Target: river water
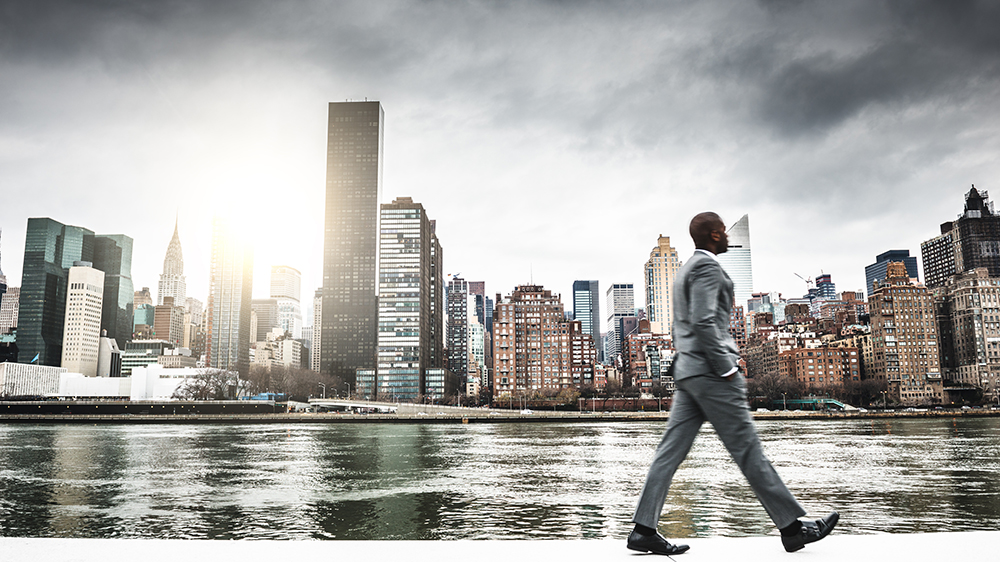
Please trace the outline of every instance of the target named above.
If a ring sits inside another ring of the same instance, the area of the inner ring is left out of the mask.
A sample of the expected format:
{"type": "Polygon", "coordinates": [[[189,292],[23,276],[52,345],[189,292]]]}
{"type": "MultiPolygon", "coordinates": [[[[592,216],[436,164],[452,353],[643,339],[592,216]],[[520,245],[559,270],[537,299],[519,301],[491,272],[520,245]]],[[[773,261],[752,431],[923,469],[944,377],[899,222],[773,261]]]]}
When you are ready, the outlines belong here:
{"type": "MultiPolygon", "coordinates": [[[[629,519],[664,422],[433,425],[363,424],[269,425],[0,425],[0,535],[33,537],[272,539],[490,539],[623,538],[631,527],[629,519]]],[[[806,509],[819,516],[834,508],[841,512],[840,531],[852,533],[901,533],[1000,528],[1000,418],[900,420],[762,421],[757,423],[766,453],[806,509]]],[[[758,536],[776,533],[749,487],[707,424],[674,481],[659,528],[668,537],[758,536]]]]}

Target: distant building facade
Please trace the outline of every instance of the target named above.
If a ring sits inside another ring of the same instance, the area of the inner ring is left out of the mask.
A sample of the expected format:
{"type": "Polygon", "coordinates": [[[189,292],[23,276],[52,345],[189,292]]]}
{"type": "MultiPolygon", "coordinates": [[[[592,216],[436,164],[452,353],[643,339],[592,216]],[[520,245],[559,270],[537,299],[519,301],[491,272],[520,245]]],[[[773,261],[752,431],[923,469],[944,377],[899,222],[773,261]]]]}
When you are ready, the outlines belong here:
{"type": "Polygon", "coordinates": [[[207,364],[210,368],[236,371],[245,377],[249,372],[249,351],[253,336],[250,332],[251,300],[253,276],[253,250],[241,240],[235,237],[223,220],[215,218],[213,224],[210,277],[210,287],[207,308],[207,324],[205,350],[207,364]]]}
{"type": "Polygon", "coordinates": [[[645,265],[645,276],[644,274],[647,319],[650,323],[650,331],[655,334],[661,334],[670,338],[673,319],[671,305],[673,284],[681,265],[676,249],[670,245],[670,238],[660,235],[657,242],[657,246],[652,249],[645,265]]]}
{"type": "Polygon", "coordinates": [[[96,235],[94,241],[94,252],[93,267],[105,273],[101,328],[107,330],[107,337],[123,343],[132,338],[134,288],[131,277],[131,268],[133,245],[133,238],[120,234],[96,235]]]}
{"type": "Polygon", "coordinates": [[[597,348],[598,360],[603,360],[603,350],[601,334],[600,295],[598,280],[576,280],[573,285],[573,303],[574,319],[580,322],[582,332],[591,336],[592,340],[597,348]]]}
{"type": "Polygon", "coordinates": [[[133,301],[133,311],[138,310],[139,307],[143,305],[153,305],[154,303],[149,287],[142,287],[142,289],[134,292],[133,301]]]}
{"type": "Polygon", "coordinates": [[[874,357],[870,370],[866,368],[870,377],[886,381],[891,398],[898,402],[918,404],[927,403],[942,403],[943,389],[934,301],[933,296],[924,285],[911,282],[904,264],[893,262],[888,265],[886,281],[875,284],[875,291],[869,298],[869,306],[874,357]]]}
{"type": "Polygon", "coordinates": [[[717,256],[719,262],[734,284],[734,305],[743,306],[746,310],[747,302],[751,297],[753,289],[752,260],[750,232],[748,215],[744,215],[727,230],[728,240],[728,251],[717,256]]]}
{"type": "Polygon", "coordinates": [[[154,317],[153,330],[156,339],[164,340],[168,341],[178,347],[183,347],[185,327],[184,323],[185,313],[184,308],[179,306],[175,306],[173,297],[166,296],[163,303],[154,307],[154,317]]]}
{"type": "Polygon", "coordinates": [[[89,377],[97,376],[105,275],[102,271],[95,269],[90,262],[78,261],[69,270],[67,280],[67,294],[64,319],[64,342],[62,348],[61,366],[71,372],[77,372],[89,377]]]}
{"type": "Polygon", "coordinates": [[[566,321],[560,296],[538,285],[522,285],[496,304],[493,326],[494,367],[493,394],[497,399],[545,389],[561,389],[596,383],[595,369],[596,353],[591,337],[583,332],[581,321],[566,321]]]}
{"type": "Polygon", "coordinates": [[[278,303],[277,299],[271,298],[265,299],[251,299],[251,307],[254,317],[254,321],[252,327],[253,341],[266,341],[269,333],[274,329],[279,327],[279,316],[278,303]]]}
{"type": "Polygon", "coordinates": [[[874,263],[865,267],[865,271],[867,287],[867,294],[870,295],[874,292],[874,284],[878,281],[884,281],[886,277],[887,267],[890,262],[899,262],[903,263],[910,278],[914,279],[918,279],[918,269],[916,256],[909,256],[909,250],[890,250],[878,255],[874,263]]]}
{"type": "MultiPolygon", "coordinates": [[[[377,395],[404,400],[413,400],[428,394],[426,374],[429,369],[443,367],[432,363],[432,355],[444,357],[440,350],[433,354],[431,349],[435,342],[441,340],[434,333],[442,327],[434,321],[432,299],[438,295],[432,290],[432,279],[440,279],[440,272],[431,272],[432,268],[441,264],[440,259],[432,261],[432,249],[440,247],[423,206],[408,197],[399,197],[392,202],[381,206],[378,337],[377,395]]],[[[464,375],[465,369],[455,374],[464,375]]]]}
{"type": "Polygon", "coordinates": [[[17,327],[18,314],[20,297],[20,287],[8,287],[6,292],[0,301],[0,334],[7,333],[13,328],[17,327]]]}
{"type": "Polygon", "coordinates": [[[1000,277],[991,276],[987,268],[976,268],[970,271],[948,277],[944,284],[934,289],[934,298],[936,310],[936,323],[939,329],[941,350],[940,355],[945,378],[957,386],[970,386],[980,389],[993,401],[997,401],[1000,394],[1000,277]]]}
{"type": "Polygon", "coordinates": [[[625,334],[620,321],[627,317],[634,317],[635,312],[634,303],[634,284],[616,283],[610,286],[606,292],[607,322],[607,332],[605,342],[605,353],[604,358],[605,362],[613,362],[621,352],[621,345],[625,334]]]}
{"type": "Polygon", "coordinates": [[[299,340],[302,336],[302,312],[300,299],[301,287],[301,271],[289,266],[271,266],[271,277],[270,296],[277,301],[277,327],[290,334],[294,338],[299,340]]]}

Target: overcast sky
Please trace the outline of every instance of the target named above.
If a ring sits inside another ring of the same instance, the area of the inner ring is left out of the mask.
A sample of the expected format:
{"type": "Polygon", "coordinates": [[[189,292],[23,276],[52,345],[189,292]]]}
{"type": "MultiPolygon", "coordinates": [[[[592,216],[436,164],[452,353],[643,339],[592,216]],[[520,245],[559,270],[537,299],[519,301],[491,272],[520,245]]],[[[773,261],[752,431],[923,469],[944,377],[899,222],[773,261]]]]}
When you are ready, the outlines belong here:
{"type": "Polygon", "coordinates": [[[0,6],[0,265],[14,287],[20,283],[26,218],[45,216],[102,233],[124,233],[134,238],[133,283],[155,289],[177,212],[189,294],[204,300],[208,290],[210,223],[214,210],[237,215],[247,227],[256,250],[255,296],[267,296],[270,265],[287,264],[302,270],[304,302],[321,283],[327,103],[349,99],[381,100],[385,111],[384,202],[410,195],[437,221],[446,271],[486,282],[489,295],[532,280],[562,294],[569,309],[574,279],[636,283],[636,306],[643,306],[642,267],[659,234],[669,236],[685,260],[694,248],[686,232],[691,215],[714,209],[729,223],[750,214],[755,290],[800,297],[806,285],[794,275],[832,274],[839,291],[864,288],[864,266],[886,249],[906,249],[919,256],[919,245],[959,213],[970,184],[1000,193],[1000,5],[994,2],[850,1],[691,2],[221,1],[1,1],[0,6]]]}

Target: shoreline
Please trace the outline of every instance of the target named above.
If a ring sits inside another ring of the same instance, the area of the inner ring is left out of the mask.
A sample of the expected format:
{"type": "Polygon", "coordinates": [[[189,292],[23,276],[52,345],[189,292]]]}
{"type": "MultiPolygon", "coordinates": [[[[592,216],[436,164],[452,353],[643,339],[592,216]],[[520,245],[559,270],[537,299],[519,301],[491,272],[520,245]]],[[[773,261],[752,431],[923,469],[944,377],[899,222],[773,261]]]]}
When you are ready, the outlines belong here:
{"type": "MultiPolygon", "coordinates": [[[[384,423],[409,424],[560,423],[634,422],[667,421],[670,412],[629,412],[607,413],[565,412],[501,413],[494,412],[479,414],[448,414],[426,415],[289,413],[237,414],[0,414],[0,424],[242,424],[279,424],[384,423]]],[[[751,413],[756,421],[875,419],[975,418],[982,417],[1000,417],[1000,410],[930,410],[918,412],[869,411],[865,412],[777,411],[751,413]]]]}

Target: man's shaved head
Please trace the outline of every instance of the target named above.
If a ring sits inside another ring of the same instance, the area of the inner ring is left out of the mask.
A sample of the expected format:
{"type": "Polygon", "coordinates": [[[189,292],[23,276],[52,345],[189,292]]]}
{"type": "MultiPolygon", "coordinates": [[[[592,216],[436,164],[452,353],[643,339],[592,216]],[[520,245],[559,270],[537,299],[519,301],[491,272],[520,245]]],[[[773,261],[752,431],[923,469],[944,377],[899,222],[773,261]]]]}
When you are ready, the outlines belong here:
{"type": "Polygon", "coordinates": [[[713,246],[715,245],[712,239],[712,232],[721,230],[722,232],[726,232],[726,224],[722,221],[722,217],[710,211],[699,213],[691,220],[691,225],[687,227],[696,248],[700,248],[704,250],[714,250],[713,246]]]}

